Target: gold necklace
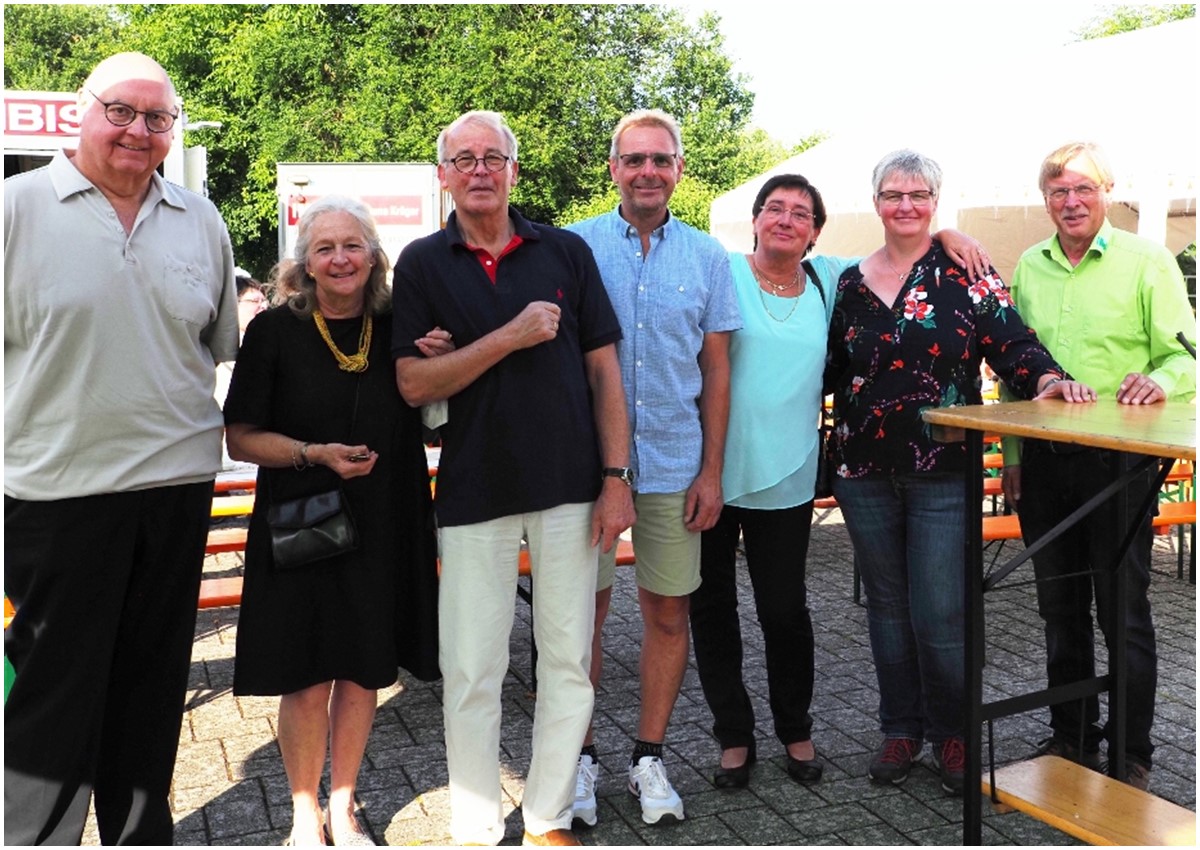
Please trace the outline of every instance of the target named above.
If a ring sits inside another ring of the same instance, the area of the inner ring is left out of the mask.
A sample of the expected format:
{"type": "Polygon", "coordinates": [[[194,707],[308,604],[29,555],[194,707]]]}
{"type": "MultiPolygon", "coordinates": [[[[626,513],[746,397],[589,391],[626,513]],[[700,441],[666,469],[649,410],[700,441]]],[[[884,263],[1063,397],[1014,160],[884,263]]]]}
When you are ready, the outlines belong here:
{"type": "Polygon", "coordinates": [[[781,293],[794,286],[798,286],[801,280],[801,266],[798,265],[793,275],[792,280],[784,284],[776,284],[758,269],[752,253],[749,260],[753,275],[760,284],[764,283],[772,288],[775,293],[781,293]]]}
{"type": "Polygon", "coordinates": [[[767,315],[776,322],[783,323],[787,322],[796,309],[800,299],[798,295],[790,300],[792,301],[791,307],[785,316],[781,318],[772,313],[766,302],[764,293],[761,287],[757,287],[761,303],[767,315]]]}
{"type": "Polygon", "coordinates": [[[341,352],[331,338],[327,325],[320,311],[314,309],[312,315],[318,331],[320,335],[333,354],[338,363],[339,369],[347,372],[356,373],[364,372],[369,365],[367,354],[369,350],[372,336],[372,319],[369,312],[364,312],[363,327],[360,335],[358,352],[352,356],[348,356],[341,352]]]}

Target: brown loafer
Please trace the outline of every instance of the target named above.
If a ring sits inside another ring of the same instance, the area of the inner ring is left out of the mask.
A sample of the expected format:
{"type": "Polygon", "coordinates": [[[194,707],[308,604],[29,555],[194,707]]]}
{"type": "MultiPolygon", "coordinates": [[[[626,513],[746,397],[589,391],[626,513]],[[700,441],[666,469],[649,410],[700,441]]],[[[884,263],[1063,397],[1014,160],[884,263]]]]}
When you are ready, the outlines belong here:
{"type": "Polygon", "coordinates": [[[581,842],[570,829],[561,828],[551,830],[546,833],[538,835],[525,831],[522,844],[525,846],[580,846],[581,842]]]}

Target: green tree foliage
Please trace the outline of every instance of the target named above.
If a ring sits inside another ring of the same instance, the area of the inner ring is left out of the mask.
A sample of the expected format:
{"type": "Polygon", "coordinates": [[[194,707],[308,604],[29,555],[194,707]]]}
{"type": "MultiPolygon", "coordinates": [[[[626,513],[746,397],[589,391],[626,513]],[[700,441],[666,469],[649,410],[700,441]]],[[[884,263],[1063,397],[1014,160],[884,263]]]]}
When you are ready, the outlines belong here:
{"type": "Polygon", "coordinates": [[[479,108],[504,112],[520,141],[521,178],[512,201],[534,219],[563,223],[584,207],[610,209],[615,200],[606,164],[611,129],[623,113],[640,107],[662,107],[680,119],[684,131],[688,175],[679,188],[677,215],[699,226],[707,226],[707,199],[748,178],[785,154],[764,135],[745,131],[754,98],[726,56],[716,17],[706,15],[693,25],[679,9],[661,5],[541,4],[462,5],[334,4],[144,4],[109,6],[6,6],[5,11],[5,83],[12,88],[75,89],[95,59],[118,50],[141,50],[158,59],[173,77],[191,120],[221,121],[223,129],[189,134],[188,142],[209,147],[209,191],[228,223],[240,263],[260,275],[273,263],[277,245],[276,161],[434,161],[436,133],[462,111],[479,108]],[[49,44],[71,48],[47,55],[49,44]]]}
{"type": "Polygon", "coordinates": [[[95,64],[111,52],[118,28],[118,22],[111,7],[75,5],[69,6],[45,5],[9,5],[3,7],[4,39],[4,87],[48,91],[77,89],[95,64]]]}
{"type": "Polygon", "coordinates": [[[1195,4],[1166,4],[1162,5],[1122,5],[1109,7],[1104,14],[1092,19],[1075,33],[1079,40],[1096,39],[1195,16],[1195,4]]]}

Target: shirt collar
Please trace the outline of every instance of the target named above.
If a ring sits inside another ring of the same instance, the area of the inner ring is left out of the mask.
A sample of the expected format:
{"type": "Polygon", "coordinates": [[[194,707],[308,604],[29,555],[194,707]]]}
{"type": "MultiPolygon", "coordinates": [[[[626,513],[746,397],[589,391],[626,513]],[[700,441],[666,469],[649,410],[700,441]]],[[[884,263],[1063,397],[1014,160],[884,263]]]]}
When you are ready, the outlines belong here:
{"type": "MultiPolygon", "coordinates": [[[[614,228],[623,238],[631,238],[639,235],[636,227],[622,217],[620,205],[611,213],[614,228]]],[[[678,227],[668,208],[666,220],[651,232],[652,236],[662,239],[678,227]]]]}
{"type": "MultiPolygon", "coordinates": [[[[71,161],[64,151],[60,150],[53,158],[48,168],[51,183],[60,202],[64,201],[70,196],[94,189],[100,191],[71,161]]],[[[184,190],[165,180],[155,171],[151,176],[150,185],[143,206],[156,204],[160,201],[182,210],[187,208],[184,190]]]]}
{"type": "MultiPolygon", "coordinates": [[[[1084,258],[1094,255],[1098,258],[1102,257],[1111,245],[1113,238],[1114,228],[1106,216],[1101,227],[1093,239],[1088,251],[1084,253],[1084,258]]],[[[1057,232],[1050,240],[1044,251],[1046,256],[1059,262],[1067,262],[1067,258],[1061,246],[1057,232]]]]}
{"type": "MultiPolygon", "coordinates": [[[[520,237],[522,241],[539,240],[540,236],[537,231],[528,220],[523,217],[511,204],[508,209],[508,215],[513,225],[515,235],[520,237]]],[[[459,228],[457,212],[453,210],[447,220],[445,231],[451,245],[460,245],[467,248],[471,247],[463,237],[459,228]]]]}

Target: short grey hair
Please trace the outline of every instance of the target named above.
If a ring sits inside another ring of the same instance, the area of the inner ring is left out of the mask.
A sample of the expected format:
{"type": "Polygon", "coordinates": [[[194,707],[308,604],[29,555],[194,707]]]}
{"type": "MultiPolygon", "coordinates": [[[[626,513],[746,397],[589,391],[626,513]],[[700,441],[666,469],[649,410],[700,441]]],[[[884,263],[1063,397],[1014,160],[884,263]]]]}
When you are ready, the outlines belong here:
{"type": "Polygon", "coordinates": [[[439,164],[447,159],[447,139],[464,126],[471,125],[483,126],[494,131],[504,139],[508,149],[507,154],[515,163],[518,159],[518,143],[514,133],[507,124],[502,114],[494,111],[474,110],[463,114],[442,130],[437,139],[437,155],[439,164]]]}
{"type": "Polygon", "coordinates": [[[943,172],[937,162],[912,150],[902,149],[890,153],[883,157],[875,167],[873,174],[873,194],[877,196],[885,179],[894,173],[920,178],[935,196],[939,195],[943,172]]]}
{"type": "Polygon", "coordinates": [[[296,316],[308,319],[316,307],[316,281],[306,272],[306,261],[311,242],[311,229],[314,222],[323,215],[334,212],[346,212],[358,221],[373,258],[373,265],[364,288],[364,308],[374,316],[388,312],[391,307],[391,294],[387,285],[388,258],[382,247],[373,217],[366,205],[355,199],[338,195],[328,195],[320,198],[305,209],[301,217],[292,257],[281,261],[272,272],[271,281],[274,286],[274,304],[286,303],[296,316]]]}
{"type": "Polygon", "coordinates": [[[666,130],[671,134],[675,148],[675,156],[682,158],[684,154],[684,150],[680,126],[674,117],[660,109],[642,109],[627,114],[620,120],[615,129],[612,136],[609,156],[610,160],[617,160],[619,153],[619,140],[623,133],[630,128],[642,126],[656,126],[666,130]]]}

